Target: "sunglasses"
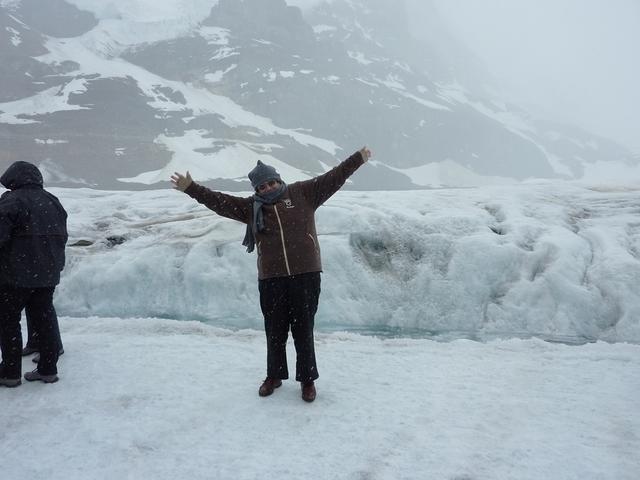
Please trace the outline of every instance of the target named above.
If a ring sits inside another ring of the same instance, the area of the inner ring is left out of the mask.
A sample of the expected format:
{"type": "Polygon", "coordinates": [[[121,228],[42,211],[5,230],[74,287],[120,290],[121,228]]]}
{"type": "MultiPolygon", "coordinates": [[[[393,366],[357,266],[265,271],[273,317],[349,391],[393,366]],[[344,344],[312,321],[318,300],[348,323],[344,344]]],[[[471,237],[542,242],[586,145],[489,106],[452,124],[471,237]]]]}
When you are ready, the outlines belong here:
{"type": "Polygon", "coordinates": [[[276,180],[270,180],[270,181],[263,183],[258,186],[256,190],[259,192],[264,192],[268,187],[272,187],[276,186],[279,182],[276,180]]]}

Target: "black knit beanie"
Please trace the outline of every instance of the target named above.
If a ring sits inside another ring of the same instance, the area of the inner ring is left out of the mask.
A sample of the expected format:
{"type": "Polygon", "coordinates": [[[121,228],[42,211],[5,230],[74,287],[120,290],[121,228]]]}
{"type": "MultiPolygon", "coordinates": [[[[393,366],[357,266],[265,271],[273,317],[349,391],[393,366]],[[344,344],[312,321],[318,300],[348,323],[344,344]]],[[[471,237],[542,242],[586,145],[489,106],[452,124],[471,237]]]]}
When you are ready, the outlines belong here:
{"type": "Polygon", "coordinates": [[[254,190],[260,185],[271,180],[275,180],[282,181],[280,176],[274,167],[265,164],[258,160],[255,168],[249,172],[248,176],[254,190]]]}

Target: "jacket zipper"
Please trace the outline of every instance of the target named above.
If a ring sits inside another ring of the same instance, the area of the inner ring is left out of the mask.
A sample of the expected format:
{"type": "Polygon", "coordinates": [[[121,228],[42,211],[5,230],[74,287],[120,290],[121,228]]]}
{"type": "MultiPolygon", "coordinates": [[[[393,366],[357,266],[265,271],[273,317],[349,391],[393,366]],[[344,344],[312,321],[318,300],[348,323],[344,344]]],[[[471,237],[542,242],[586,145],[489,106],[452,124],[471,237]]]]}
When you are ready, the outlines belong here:
{"type": "Polygon", "coordinates": [[[311,234],[309,233],[307,233],[307,234],[311,240],[313,244],[314,248],[317,248],[315,240],[311,234]]]}
{"type": "Polygon", "coordinates": [[[282,245],[287,273],[290,277],[291,273],[286,250],[284,233],[282,225],[276,205],[274,203],[274,209],[280,229],[280,233],[282,245]]]}

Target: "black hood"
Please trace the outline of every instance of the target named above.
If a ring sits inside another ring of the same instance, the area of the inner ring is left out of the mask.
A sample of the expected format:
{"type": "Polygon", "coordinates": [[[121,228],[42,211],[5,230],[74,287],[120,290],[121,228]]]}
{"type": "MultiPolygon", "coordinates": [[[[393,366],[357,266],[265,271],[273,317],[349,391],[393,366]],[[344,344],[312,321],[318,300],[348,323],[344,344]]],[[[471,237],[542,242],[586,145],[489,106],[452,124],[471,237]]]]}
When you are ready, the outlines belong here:
{"type": "Polygon", "coordinates": [[[21,161],[17,161],[10,166],[0,178],[0,183],[8,189],[13,190],[20,188],[26,185],[36,185],[43,186],[43,178],[41,173],[37,167],[29,162],[21,161]]]}

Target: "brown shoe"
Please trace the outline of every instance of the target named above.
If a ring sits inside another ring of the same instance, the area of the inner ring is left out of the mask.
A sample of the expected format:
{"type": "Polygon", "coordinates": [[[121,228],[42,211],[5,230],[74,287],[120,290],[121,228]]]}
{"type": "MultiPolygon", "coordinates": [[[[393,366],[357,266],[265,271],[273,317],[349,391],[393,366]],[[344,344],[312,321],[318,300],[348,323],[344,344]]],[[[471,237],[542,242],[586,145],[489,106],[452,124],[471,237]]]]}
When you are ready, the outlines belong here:
{"type": "Polygon", "coordinates": [[[259,389],[259,396],[264,397],[271,395],[274,391],[274,389],[280,387],[282,384],[282,380],[278,379],[267,377],[263,382],[259,389]]]}
{"type": "Polygon", "coordinates": [[[309,402],[313,402],[316,397],[316,391],[315,386],[313,381],[309,382],[303,383],[301,385],[302,392],[301,396],[304,401],[309,402]]]}

